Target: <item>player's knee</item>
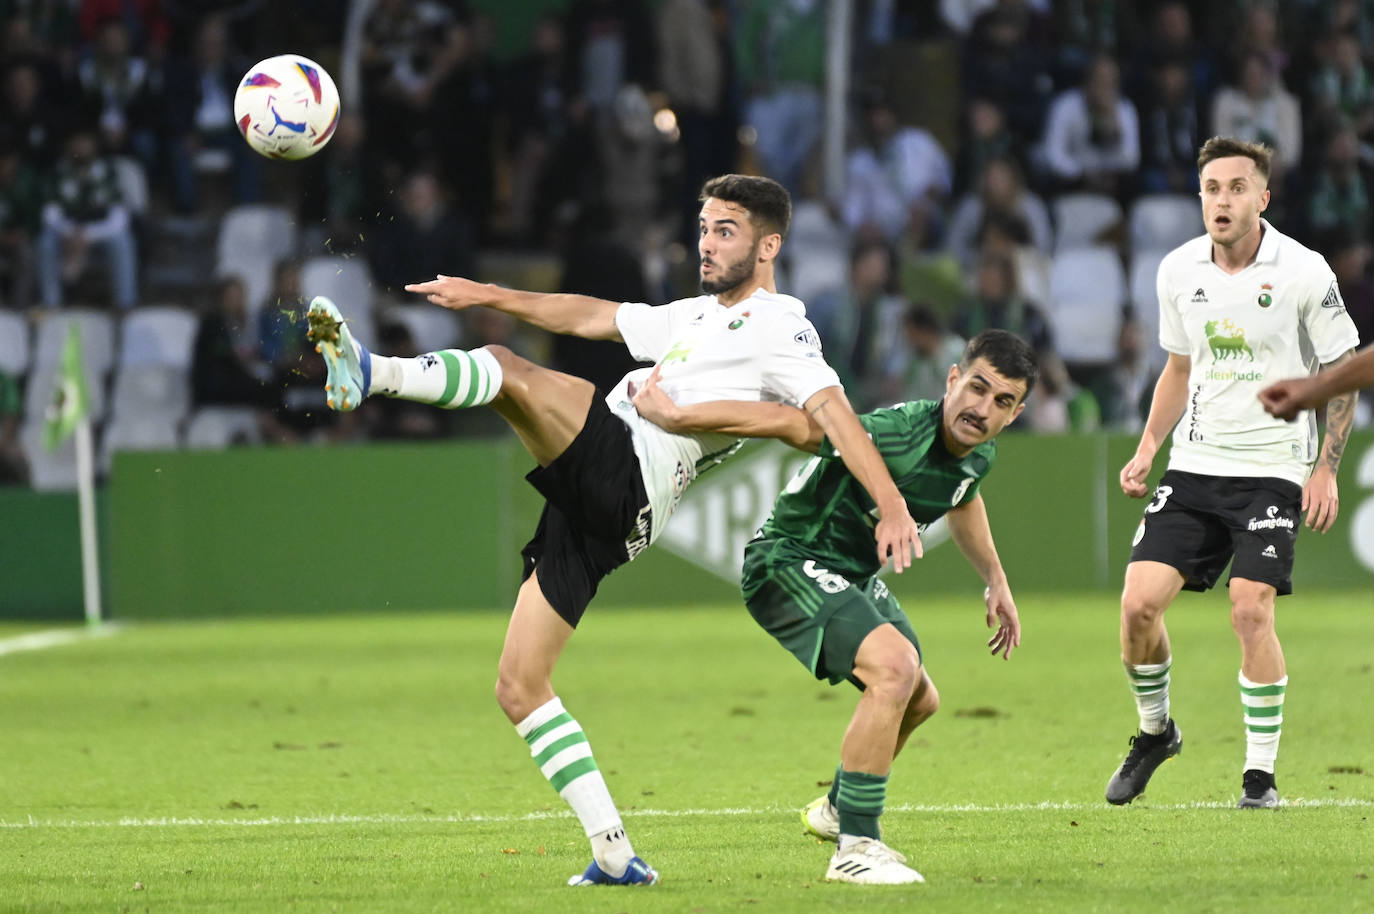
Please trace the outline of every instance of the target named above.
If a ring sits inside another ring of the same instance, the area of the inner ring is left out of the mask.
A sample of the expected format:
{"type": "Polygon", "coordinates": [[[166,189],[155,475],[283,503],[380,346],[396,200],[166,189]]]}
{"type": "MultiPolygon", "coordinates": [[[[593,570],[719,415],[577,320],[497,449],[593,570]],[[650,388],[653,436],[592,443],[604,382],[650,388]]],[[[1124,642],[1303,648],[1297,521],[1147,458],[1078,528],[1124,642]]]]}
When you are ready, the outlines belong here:
{"type": "Polygon", "coordinates": [[[885,651],[871,662],[868,677],[865,681],[868,688],[903,702],[909,702],[915,692],[920,679],[921,670],[919,658],[913,645],[905,642],[904,646],[896,646],[885,651]]]}
{"type": "Polygon", "coordinates": [[[519,678],[505,669],[500,669],[494,691],[497,702],[502,710],[513,723],[517,723],[530,715],[535,709],[532,697],[534,693],[519,678]]]}
{"type": "Polygon", "coordinates": [[[911,701],[913,709],[921,721],[926,720],[938,710],[940,702],[940,698],[937,688],[927,677],[911,701]]]}
{"type": "Polygon", "coordinates": [[[1121,614],[1123,627],[1139,629],[1149,629],[1160,623],[1167,604],[1139,593],[1128,590],[1122,595],[1121,614]]]}
{"type": "Polygon", "coordinates": [[[1231,624],[1237,636],[1243,641],[1259,637],[1267,637],[1273,630],[1273,614],[1270,608],[1261,603],[1248,601],[1235,601],[1231,608],[1231,624]]]}

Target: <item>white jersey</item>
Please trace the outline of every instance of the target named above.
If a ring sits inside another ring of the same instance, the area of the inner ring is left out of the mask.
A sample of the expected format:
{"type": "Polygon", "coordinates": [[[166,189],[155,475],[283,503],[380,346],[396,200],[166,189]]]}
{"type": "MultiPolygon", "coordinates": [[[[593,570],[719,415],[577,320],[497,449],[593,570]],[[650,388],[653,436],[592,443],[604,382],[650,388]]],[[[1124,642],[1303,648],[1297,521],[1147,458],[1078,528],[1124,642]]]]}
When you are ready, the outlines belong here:
{"type": "Polygon", "coordinates": [[[1166,351],[1191,358],[1187,406],[1174,432],[1169,468],[1201,474],[1237,477],[1278,477],[1303,485],[1318,454],[1315,415],[1307,410],[1292,424],[1266,414],[1256,394],[1264,387],[1282,378],[1310,374],[1358,345],[1358,334],[1341,298],[1334,274],[1322,256],[1279,232],[1261,218],[1264,233],[1254,262],[1236,274],[1228,274],[1212,261],[1212,239],[1205,234],[1174,249],[1162,260],[1156,281],[1160,307],[1160,343],[1166,351]]]}
{"type": "MultiPolygon", "coordinates": [[[[656,306],[623,302],[616,313],[616,326],[634,358],[657,363],[661,368],[660,386],[677,404],[686,405],[718,400],[782,402],[799,407],[817,391],[841,384],[836,374],[822,357],[819,338],[798,299],[760,289],[732,307],[723,306],[710,294],[656,306]]],[[[723,460],[739,448],[740,439],[715,433],[671,434],[638,415],[632,403],[627,385],[641,383],[652,371],[651,367],[631,371],[605,399],[610,409],[630,427],[652,513],[648,542],[657,538],[690,482],[705,468],[723,460]]]]}

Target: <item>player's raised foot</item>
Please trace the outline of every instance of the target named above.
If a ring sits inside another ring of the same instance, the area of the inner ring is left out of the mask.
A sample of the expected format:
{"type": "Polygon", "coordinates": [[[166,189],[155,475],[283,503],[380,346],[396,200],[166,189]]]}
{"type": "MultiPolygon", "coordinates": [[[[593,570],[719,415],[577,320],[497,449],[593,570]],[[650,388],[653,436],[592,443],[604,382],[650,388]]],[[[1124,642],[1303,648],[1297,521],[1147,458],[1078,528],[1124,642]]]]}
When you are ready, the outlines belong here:
{"type": "Polygon", "coordinates": [[[845,836],[831,859],[824,880],[869,885],[894,885],[920,883],[925,881],[921,874],[906,864],[906,858],[879,840],[865,837],[853,838],[845,836]]]}
{"type": "Polygon", "coordinates": [[[1143,793],[1151,777],[1160,764],[1181,752],[1181,731],[1171,718],[1162,734],[1147,734],[1142,732],[1130,738],[1130,748],[1126,757],[1109,781],[1106,790],[1106,801],[1119,806],[1128,803],[1143,793]]]}
{"type": "Polygon", "coordinates": [[[630,861],[624,874],[618,877],[611,876],[604,872],[594,860],[583,873],[569,878],[568,886],[609,885],[653,885],[659,881],[659,873],[636,855],[630,861]]]}
{"type": "Polygon", "coordinates": [[[839,817],[837,808],[830,803],[828,795],[824,795],[809,803],[801,812],[801,819],[806,833],[825,841],[837,842],[839,835],[839,817]]]}
{"type": "Polygon", "coordinates": [[[307,309],[307,338],[315,344],[315,350],[323,356],[327,370],[325,389],[328,407],[337,411],[349,411],[357,408],[368,394],[371,386],[371,356],[369,351],[354,339],[337,307],[328,297],[316,296],[307,309]]]}
{"type": "Polygon", "coordinates": [[[1279,806],[1280,800],[1273,773],[1248,768],[1243,775],[1243,793],[1237,804],[1237,808],[1273,808],[1279,806]]]}

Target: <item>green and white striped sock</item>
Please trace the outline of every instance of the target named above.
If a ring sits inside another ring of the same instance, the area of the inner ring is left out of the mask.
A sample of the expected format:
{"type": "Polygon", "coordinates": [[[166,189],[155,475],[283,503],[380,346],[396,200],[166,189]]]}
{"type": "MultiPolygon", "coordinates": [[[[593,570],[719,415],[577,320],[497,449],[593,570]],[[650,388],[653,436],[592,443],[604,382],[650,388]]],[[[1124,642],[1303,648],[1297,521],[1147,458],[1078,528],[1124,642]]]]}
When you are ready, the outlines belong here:
{"type": "Polygon", "coordinates": [[[479,406],[491,402],[500,390],[503,378],[501,366],[487,349],[480,348],[468,351],[452,349],[429,353],[413,358],[372,356],[372,392],[451,409],[479,406]]]}
{"type": "Polygon", "coordinates": [[[516,725],[516,730],[529,746],[535,762],[554,788],[573,809],[591,842],[594,857],[602,870],[613,876],[623,875],[634,853],[606,784],[596,764],[588,741],[579,724],[564,708],[559,698],[554,697],[516,725]]]}
{"type": "Polygon", "coordinates": [[[1139,713],[1140,728],[1143,733],[1156,735],[1163,732],[1169,719],[1169,683],[1171,664],[1171,657],[1159,664],[1126,664],[1126,671],[1139,713]]]}
{"type": "Polygon", "coordinates": [[[1273,774],[1281,734],[1284,698],[1288,679],[1286,675],[1276,683],[1266,684],[1252,682],[1241,673],[1238,678],[1241,694],[1246,732],[1246,758],[1244,770],[1258,769],[1273,774]]]}
{"type": "Polygon", "coordinates": [[[878,820],[884,808],[888,776],[848,771],[841,768],[838,774],[838,789],[836,793],[836,804],[839,814],[839,830],[841,835],[879,839],[878,820]]]}

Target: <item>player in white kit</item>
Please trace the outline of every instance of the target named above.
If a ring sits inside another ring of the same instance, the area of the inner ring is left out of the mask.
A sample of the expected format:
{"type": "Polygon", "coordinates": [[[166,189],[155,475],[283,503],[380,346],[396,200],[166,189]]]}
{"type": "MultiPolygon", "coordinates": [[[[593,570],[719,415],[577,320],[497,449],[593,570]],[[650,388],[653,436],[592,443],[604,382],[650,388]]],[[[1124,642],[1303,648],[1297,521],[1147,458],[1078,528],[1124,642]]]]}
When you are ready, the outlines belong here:
{"type": "Polygon", "coordinates": [[[766,178],[726,175],[705,183],[699,220],[701,296],[654,307],[575,295],[520,292],[447,275],[406,287],[449,309],[488,306],[552,332],[624,342],[636,358],[656,365],[629,373],[604,400],[588,381],[540,367],[499,346],[429,353],[412,359],[378,357],[354,340],[333,302],[316,297],[309,309],[310,335],[327,362],[330,407],[355,409],[368,394],[383,394],[453,408],[489,405],[510,424],[539,465],[526,477],[547,499],[537,531],[523,550],[525,578],[514,606],[499,664],[496,697],[547,779],[576,812],[592,845],[594,861],[569,884],[653,884],[659,875],[634,853],[579,723],[564,709],[551,684],[552,669],[602,579],[655,541],[690,482],[704,469],[733,453],[743,433],[759,435],[776,415],[779,437],[791,428],[783,415],[804,407],[829,437],[877,504],[876,549],[900,571],[920,552],[916,523],[828,365],[800,300],[776,292],[772,270],[790,221],[790,201],[783,187],[766,178]],[[634,408],[635,388],[651,373],[678,402],[740,401],[740,422],[674,435],[641,418],[634,408]]]}
{"type": "Polygon", "coordinates": [[[1161,344],[1168,354],[1137,451],[1120,473],[1120,488],[1131,497],[1143,498],[1154,457],[1168,431],[1174,429],[1169,462],[1139,525],[1126,573],[1121,612],[1122,657],[1139,711],[1140,730],[1106,788],[1107,801],[1124,805],[1143,792],[1155,768],[1181,750],[1181,733],[1169,713],[1170,642],[1162,617],[1181,589],[1209,590],[1230,562],[1231,623],[1241,647],[1240,694],[1247,740],[1239,807],[1274,807],[1279,801],[1274,775],[1288,675],[1274,625],[1275,597],[1290,593],[1295,541],[1301,523],[1320,533],[1330,528],[1338,511],[1336,475],[1355,412],[1353,393],[1331,400],[1320,453],[1315,418],[1310,411],[1291,424],[1267,414],[1257,395],[1266,383],[1348,361],[1359,339],[1325,258],[1281,233],[1259,215],[1268,205],[1269,148],[1215,136],[1202,146],[1198,162],[1206,234],[1182,245],[1163,258],[1157,277],[1161,344]]]}

